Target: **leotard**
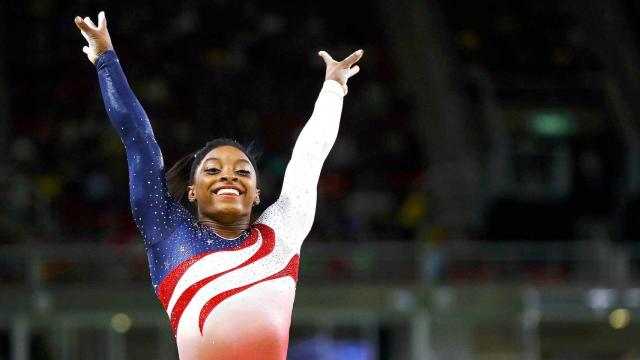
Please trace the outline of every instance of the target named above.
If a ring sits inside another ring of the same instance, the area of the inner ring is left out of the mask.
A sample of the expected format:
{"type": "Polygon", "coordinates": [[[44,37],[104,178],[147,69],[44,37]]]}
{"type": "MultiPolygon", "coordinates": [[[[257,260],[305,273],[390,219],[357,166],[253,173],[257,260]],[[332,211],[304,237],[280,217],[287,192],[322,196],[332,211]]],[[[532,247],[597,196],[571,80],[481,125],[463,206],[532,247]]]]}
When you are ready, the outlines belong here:
{"type": "Polygon", "coordinates": [[[312,225],[316,206],[317,184],[322,166],[337,137],[344,93],[341,86],[335,81],[325,81],[312,115],[299,135],[286,170],[280,196],[251,226],[235,239],[222,238],[206,225],[200,225],[190,213],[169,195],[165,177],[165,169],[160,148],[155,139],[148,117],[130,88],[115,52],[109,51],[100,55],[96,63],[102,96],[109,119],[123,141],[126,151],[130,182],[130,200],[134,219],[143,237],[150,268],[151,280],[156,294],[169,317],[175,335],[181,359],[286,359],[289,330],[297,280],[300,248],[312,225]]]}

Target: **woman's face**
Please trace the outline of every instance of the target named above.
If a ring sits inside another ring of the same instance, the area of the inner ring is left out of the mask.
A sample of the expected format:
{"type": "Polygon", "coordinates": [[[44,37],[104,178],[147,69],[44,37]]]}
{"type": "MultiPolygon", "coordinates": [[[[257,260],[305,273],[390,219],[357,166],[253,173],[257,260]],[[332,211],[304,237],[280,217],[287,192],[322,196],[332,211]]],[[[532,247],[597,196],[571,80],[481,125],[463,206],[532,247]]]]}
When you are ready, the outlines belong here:
{"type": "Polygon", "coordinates": [[[240,150],[232,146],[220,146],[210,151],[196,169],[194,176],[194,184],[189,186],[188,193],[189,200],[196,203],[200,217],[205,217],[223,223],[229,224],[245,217],[250,217],[253,204],[259,202],[259,193],[255,171],[246,155],[240,150]]]}

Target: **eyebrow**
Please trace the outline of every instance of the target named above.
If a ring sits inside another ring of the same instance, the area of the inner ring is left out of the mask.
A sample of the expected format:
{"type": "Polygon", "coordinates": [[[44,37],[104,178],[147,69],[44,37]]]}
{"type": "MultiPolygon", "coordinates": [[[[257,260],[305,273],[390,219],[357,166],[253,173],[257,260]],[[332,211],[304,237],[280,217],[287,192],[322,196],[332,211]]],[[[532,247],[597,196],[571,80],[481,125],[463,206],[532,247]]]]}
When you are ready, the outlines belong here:
{"type": "MultiPolygon", "coordinates": [[[[244,162],[250,164],[251,164],[251,162],[245,159],[240,158],[242,159],[237,159],[236,162],[244,162]]],[[[213,157],[212,157],[204,160],[204,162],[210,161],[211,160],[215,160],[220,161],[220,159],[213,157]]]]}

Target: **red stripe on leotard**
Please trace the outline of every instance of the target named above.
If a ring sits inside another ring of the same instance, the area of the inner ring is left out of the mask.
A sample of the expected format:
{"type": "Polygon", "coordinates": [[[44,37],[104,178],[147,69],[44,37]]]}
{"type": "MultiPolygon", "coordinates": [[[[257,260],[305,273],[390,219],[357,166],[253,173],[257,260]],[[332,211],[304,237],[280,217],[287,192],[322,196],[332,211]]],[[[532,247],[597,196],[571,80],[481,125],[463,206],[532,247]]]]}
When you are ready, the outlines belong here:
{"type": "Polygon", "coordinates": [[[176,335],[177,333],[177,329],[181,318],[186,308],[200,289],[212,281],[223,275],[251,264],[263,258],[272,252],[275,246],[275,233],[271,228],[263,224],[255,224],[254,227],[257,228],[262,236],[262,244],[255,254],[241,264],[228,270],[207,277],[197,282],[186,289],[180,296],[173,307],[170,318],[171,327],[176,335]]]}
{"type": "Polygon", "coordinates": [[[199,324],[200,333],[203,334],[203,327],[206,319],[216,306],[228,298],[262,282],[282,277],[291,276],[295,282],[297,282],[298,276],[299,255],[295,254],[290,260],[285,268],[277,273],[258,281],[233,289],[228,290],[217,295],[208,301],[203,307],[200,313],[199,324]]]}
{"type": "Polygon", "coordinates": [[[171,298],[177,284],[186,271],[194,264],[205,256],[218,252],[227,251],[237,251],[246,248],[255,244],[258,238],[258,233],[253,227],[249,236],[241,246],[237,248],[216,250],[203,253],[190,258],[184,261],[177,266],[168,274],[165,277],[159,285],[156,294],[165,310],[166,311],[171,298]]]}

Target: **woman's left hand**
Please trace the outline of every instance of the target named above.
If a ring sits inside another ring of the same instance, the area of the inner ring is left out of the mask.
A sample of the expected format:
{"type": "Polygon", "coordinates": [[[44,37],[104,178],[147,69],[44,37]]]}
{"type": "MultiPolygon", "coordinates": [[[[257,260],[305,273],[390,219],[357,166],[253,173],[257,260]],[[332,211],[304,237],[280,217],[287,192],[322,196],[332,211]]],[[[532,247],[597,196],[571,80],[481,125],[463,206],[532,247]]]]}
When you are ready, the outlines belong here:
{"type": "Polygon", "coordinates": [[[322,57],[326,65],[326,71],[325,80],[333,80],[338,82],[343,87],[345,96],[348,92],[347,81],[351,77],[358,73],[360,69],[358,65],[352,66],[359,61],[363,55],[363,50],[361,49],[356,51],[340,62],[335,61],[326,51],[321,51],[317,54],[322,57]]]}

